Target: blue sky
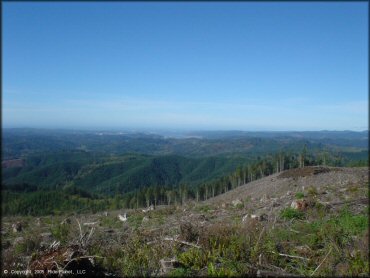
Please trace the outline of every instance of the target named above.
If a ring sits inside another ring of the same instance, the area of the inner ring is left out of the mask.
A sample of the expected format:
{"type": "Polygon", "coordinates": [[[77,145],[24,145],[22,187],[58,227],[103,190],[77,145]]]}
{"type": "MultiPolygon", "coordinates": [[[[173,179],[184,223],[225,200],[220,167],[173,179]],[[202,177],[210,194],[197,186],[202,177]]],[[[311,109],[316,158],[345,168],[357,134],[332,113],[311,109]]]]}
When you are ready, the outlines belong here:
{"type": "Polygon", "coordinates": [[[13,3],[5,2],[3,6],[3,87],[2,101],[3,127],[94,128],[192,129],[291,130],[368,130],[368,6],[367,2],[347,3],[302,2],[260,3],[247,2],[165,3],[101,3],[97,2],[85,3],[13,3]]]}

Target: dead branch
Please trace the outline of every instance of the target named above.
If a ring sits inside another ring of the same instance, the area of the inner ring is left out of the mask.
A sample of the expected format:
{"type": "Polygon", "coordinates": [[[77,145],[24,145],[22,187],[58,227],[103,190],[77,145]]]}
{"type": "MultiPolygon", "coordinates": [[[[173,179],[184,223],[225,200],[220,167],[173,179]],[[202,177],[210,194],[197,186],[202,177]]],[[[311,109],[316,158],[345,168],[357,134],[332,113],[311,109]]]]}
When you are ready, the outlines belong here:
{"type": "Polygon", "coordinates": [[[87,223],[83,223],[84,226],[92,226],[97,224],[99,222],[89,222],[87,223]]]}
{"type": "Polygon", "coordinates": [[[273,251],[271,251],[272,253],[277,254],[280,256],[286,257],[300,259],[309,261],[307,260],[309,260],[311,259],[299,256],[292,255],[280,253],[277,253],[273,251]]]}
{"type": "Polygon", "coordinates": [[[80,223],[77,218],[75,218],[79,226],[80,236],[80,243],[82,241],[82,237],[83,237],[82,233],[82,229],[80,223]]]}
{"type": "Polygon", "coordinates": [[[180,243],[186,245],[194,247],[199,249],[202,247],[200,246],[199,245],[184,241],[180,240],[179,240],[176,238],[166,237],[162,240],[168,241],[172,241],[180,243]]]}
{"type": "Polygon", "coordinates": [[[90,231],[89,235],[86,240],[85,243],[86,246],[89,241],[95,229],[93,226],[90,231]]]}
{"type": "Polygon", "coordinates": [[[263,232],[264,234],[265,228],[264,226],[263,229],[262,229],[256,244],[255,246],[258,247],[260,241],[262,237],[263,232]]]}
{"type": "Polygon", "coordinates": [[[331,252],[332,250],[332,248],[330,248],[329,252],[328,252],[322,261],[318,266],[313,272],[311,275],[312,276],[315,274],[318,269],[319,269],[326,259],[331,252]]]}

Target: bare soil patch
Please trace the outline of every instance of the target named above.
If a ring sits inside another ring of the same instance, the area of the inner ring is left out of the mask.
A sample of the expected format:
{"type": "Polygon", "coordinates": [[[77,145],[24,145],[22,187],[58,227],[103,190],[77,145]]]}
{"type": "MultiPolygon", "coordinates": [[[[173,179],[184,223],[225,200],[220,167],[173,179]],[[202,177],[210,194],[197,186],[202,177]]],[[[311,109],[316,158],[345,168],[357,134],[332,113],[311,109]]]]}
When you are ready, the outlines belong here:
{"type": "Polygon", "coordinates": [[[22,159],[11,159],[13,160],[8,160],[2,161],[2,168],[6,168],[23,167],[24,165],[24,160],[22,159]]]}
{"type": "Polygon", "coordinates": [[[322,173],[327,173],[331,171],[338,171],[339,169],[332,168],[326,167],[304,167],[306,168],[301,168],[291,169],[284,172],[279,175],[278,178],[292,178],[303,177],[321,174],[322,173]]]}

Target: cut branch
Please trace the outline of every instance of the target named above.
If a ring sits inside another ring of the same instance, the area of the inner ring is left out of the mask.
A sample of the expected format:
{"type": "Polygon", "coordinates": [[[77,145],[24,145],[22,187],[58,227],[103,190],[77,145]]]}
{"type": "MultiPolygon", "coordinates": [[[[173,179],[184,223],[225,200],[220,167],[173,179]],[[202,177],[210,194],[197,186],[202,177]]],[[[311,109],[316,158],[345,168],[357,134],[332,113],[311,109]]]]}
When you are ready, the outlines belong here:
{"type": "Polygon", "coordinates": [[[331,252],[332,250],[332,248],[331,248],[320,264],[318,266],[313,272],[311,275],[312,276],[315,274],[318,269],[319,269],[326,259],[331,252]]]}
{"type": "Polygon", "coordinates": [[[299,256],[292,255],[280,253],[277,253],[273,251],[271,251],[272,253],[277,254],[280,256],[286,257],[300,259],[309,261],[307,260],[309,260],[311,259],[299,256]]]}
{"type": "Polygon", "coordinates": [[[200,246],[199,245],[184,241],[176,239],[177,238],[166,237],[162,240],[168,241],[172,241],[180,243],[186,245],[194,247],[199,249],[202,247],[200,246]]]}

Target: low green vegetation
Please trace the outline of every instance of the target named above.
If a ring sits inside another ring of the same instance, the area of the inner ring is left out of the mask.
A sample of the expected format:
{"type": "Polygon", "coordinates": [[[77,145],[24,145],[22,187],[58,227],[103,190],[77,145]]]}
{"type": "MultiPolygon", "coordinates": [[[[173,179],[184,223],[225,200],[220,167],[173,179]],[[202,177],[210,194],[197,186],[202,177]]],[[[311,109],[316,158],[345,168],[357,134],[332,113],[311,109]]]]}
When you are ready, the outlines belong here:
{"type": "Polygon", "coordinates": [[[288,207],[290,208],[286,208],[281,211],[280,216],[285,219],[303,219],[305,215],[304,212],[300,211],[296,209],[292,208],[288,207]]]}
{"type": "Polygon", "coordinates": [[[304,193],[302,192],[297,192],[295,195],[296,198],[299,199],[303,199],[304,197],[304,193]]]}
{"type": "Polygon", "coordinates": [[[70,235],[71,230],[69,226],[70,225],[64,224],[55,224],[57,225],[53,225],[50,229],[50,231],[53,237],[62,243],[67,243],[68,240],[70,235]]]}
{"type": "MultiPolygon", "coordinates": [[[[314,206],[302,212],[288,207],[282,211],[273,228],[266,222],[251,222],[245,223],[240,221],[234,222],[219,221],[202,226],[199,222],[192,220],[185,222],[183,217],[188,213],[173,207],[155,210],[144,214],[140,211],[130,211],[127,222],[123,223],[112,216],[101,216],[101,221],[87,248],[88,254],[98,257],[95,262],[111,273],[121,276],[153,276],[162,274],[160,261],[164,259],[176,261],[176,266],[166,274],[172,276],[223,276],[256,275],[258,269],[268,269],[278,275],[282,275],[286,272],[296,275],[345,275],[349,274],[354,276],[365,275],[369,271],[367,238],[368,234],[368,220],[367,209],[358,214],[345,207],[338,211],[320,215],[315,212],[319,209],[314,206]],[[166,223],[170,217],[182,219],[174,226],[166,223]],[[142,224],[144,215],[150,219],[148,226],[142,224]],[[167,235],[176,240],[163,240],[167,235]],[[113,231],[109,234],[103,232],[108,228],[113,231]],[[158,219],[165,219],[160,224],[158,219]]],[[[49,226],[53,238],[61,241],[62,247],[79,237],[78,223],[60,224],[63,216],[56,216],[53,222],[48,222],[43,217],[42,222],[49,226]]],[[[26,238],[14,245],[14,256],[30,256],[39,249],[40,239],[36,232],[21,234],[26,238]]],[[[188,215],[202,211],[190,210],[188,215]]],[[[237,211],[230,208],[229,212],[234,215],[237,211]]],[[[40,229],[32,226],[26,226],[26,229],[40,229]]],[[[91,229],[83,226],[83,233],[91,229]]]]}

